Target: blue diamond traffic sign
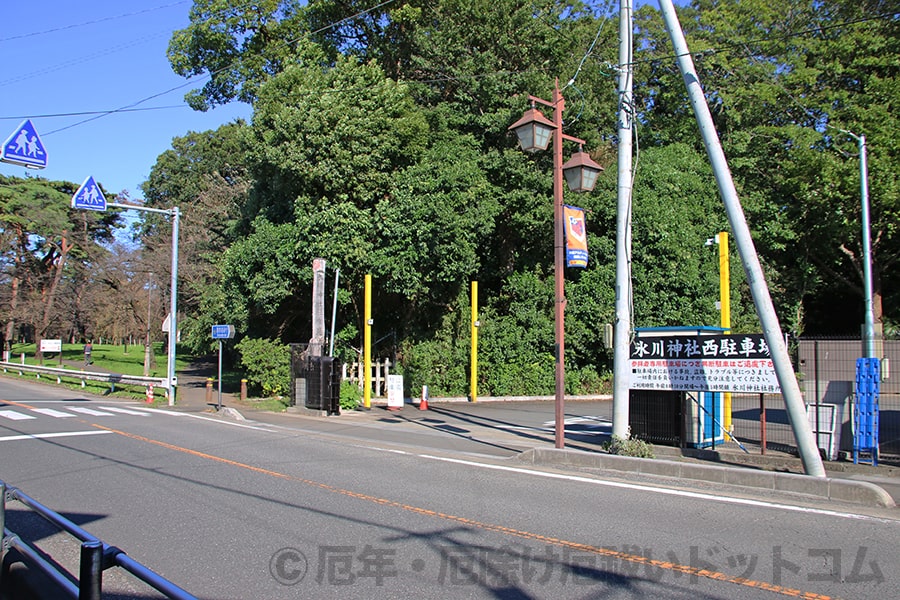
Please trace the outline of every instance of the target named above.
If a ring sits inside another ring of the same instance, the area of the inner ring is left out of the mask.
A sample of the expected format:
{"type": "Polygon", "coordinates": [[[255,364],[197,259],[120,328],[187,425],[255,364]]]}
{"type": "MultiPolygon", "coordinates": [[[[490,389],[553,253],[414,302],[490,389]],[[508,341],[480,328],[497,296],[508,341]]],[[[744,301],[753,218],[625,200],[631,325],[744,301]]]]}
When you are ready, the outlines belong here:
{"type": "Polygon", "coordinates": [[[47,153],[30,119],[27,119],[19,125],[5,141],[0,154],[0,161],[32,168],[45,168],[47,164],[47,153]]]}
{"type": "Polygon", "coordinates": [[[100,211],[105,211],[107,207],[106,199],[100,188],[95,182],[92,176],[89,176],[79,188],[73,196],[71,204],[72,208],[93,210],[100,211]]]}

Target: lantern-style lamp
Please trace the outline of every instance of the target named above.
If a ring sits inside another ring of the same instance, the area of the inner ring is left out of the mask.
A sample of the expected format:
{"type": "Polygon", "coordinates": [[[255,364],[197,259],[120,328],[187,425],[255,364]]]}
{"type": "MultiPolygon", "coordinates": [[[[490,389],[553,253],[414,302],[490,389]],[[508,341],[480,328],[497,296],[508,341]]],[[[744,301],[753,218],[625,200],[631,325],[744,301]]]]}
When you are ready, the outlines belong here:
{"type": "Polygon", "coordinates": [[[578,152],[574,153],[570,159],[562,167],[564,175],[570,189],[575,192],[588,192],[592,191],[596,183],[598,177],[603,168],[597,163],[591,159],[588,153],[583,151],[580,146],[578,152]]]}
{"type": "Polygon", "coordinates": [[[552,134],[556,127],[554,123],[545,117],[539,110],[532,106],[532,108],[528,109],[520,120],[511,125],[508,129],[516,132],[521,148],[527,152],[534,152],[546,150],[550,143],[552,134]]]}

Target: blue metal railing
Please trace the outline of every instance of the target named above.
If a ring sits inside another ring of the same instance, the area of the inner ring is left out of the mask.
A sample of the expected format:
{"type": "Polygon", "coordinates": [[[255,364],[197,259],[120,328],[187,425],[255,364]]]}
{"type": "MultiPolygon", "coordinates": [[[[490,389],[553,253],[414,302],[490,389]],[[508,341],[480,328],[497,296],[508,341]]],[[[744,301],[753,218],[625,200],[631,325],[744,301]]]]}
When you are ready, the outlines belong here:
{"type": "Polygon", "coordinates": [[[172,600],[197,600],[197,598],[131,558],[122,550],[104,543],[66,518],[43,505],[16,488],[7,486],[5,482],[0,481],[0,528],[3,534],[0,550],[0,564],[5,566],[6,554],[11,549],[16,549],[28,566],[37,569],[58,587],[67,597],[82,600],[101,600],[103,572],[112,567],[119,567],[172,600]],[[6,503],[14,499],[55,526],[81,542],[78,580],[73,582],[73,576],[51,560],[46,559],[37,549],[6,528],[6,503]]]}

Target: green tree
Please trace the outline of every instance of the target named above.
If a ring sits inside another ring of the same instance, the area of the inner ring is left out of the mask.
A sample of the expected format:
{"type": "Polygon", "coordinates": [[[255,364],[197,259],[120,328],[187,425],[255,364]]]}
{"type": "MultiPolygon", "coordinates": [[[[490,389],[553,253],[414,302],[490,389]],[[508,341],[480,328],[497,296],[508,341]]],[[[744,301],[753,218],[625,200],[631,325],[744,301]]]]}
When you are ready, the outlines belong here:
{"type": "MultiPolygon", "coordinates": [[[[197,352],[210,350],[209,327],[223,316],[205,310],[219,294],[218,286],[221,254],[246,233],[245,212],[252,180],[248,170],[248,145],[249,127],[241,120],[204,132],[191,132],[173,140],[172,148],[159,156],[142,188],[148,206],[161,209],[180,208],[179,248],[179,309],[187,316],[179,324],[184,340],[197,352]]],[[[142,246],[141,259],[146,270],[154,273],[159,281],[171,277],[171,218],[143,212],[144,217],[136,235],[142,246]]]]}
{"type": "Polygon", "coordinates": [[[235,100],[251,103],[256,99],[259,86],[271,76],[281,71],[286,58],[290,56],[303,28],[302,3],[298,0],[264,0],[250,4],[228,0],[195,0],[190,13],[190,26],[174,33],[168,48],[168,57],[174,71],[184,77],[208,74],[210,78],[201,90],[193,90],[186,95],[187,102],[196,110],[204,110],[235,100]]]}
{"type": "MultiPolygon", "coordinates": [[[[779,311],[790,315],[794,333],[803,332],[811,321],[813,331],[858,331],[862,304],[859,299],[846,306],[847,291],[862,292],[861,236],[858,158],[853,137],[846,133],[865,134],[869,140],[871,189],[876,321],[883,319],[883,304],[895,305],[897,300],[882,301],[883,291],[895,288],[882,278],[897,259],[896,223],[898,146],[891,132],[896,129],[897,66],[898,28],[893,2],[803,1],[775,4],[753,1],[701,2],[679,13],[751,226],[767,271],[779,311]]],[[[639,76],[649,84],[641,91],[642,115],[655,141],[666,143],[691,137],[689,121],[679,107],[688,106],[655,12],[646,9],[641,20],[642,44],[654,57],[639,64],[639,76]]]]}
{"type": "Polygon", "coordinates": [[[17,331],[37,342],[49,335],[67,337],[80,329],[84,331],[84,324],[72,323],[73,312],[78,303],[70,302],[71,294],[80,300],[89,281],[89,266],[107,253],[101,244],[109,243],[120,216],[114,212],[98,214],[88,211],[78,211],[70,208],[70,201],[77,188],[75,184],[64,182],[53,182],[38,178],[0,177],[0,237],[4,277],[9,284],[0,319],[5,324],[4,339],[11,343],[17,331]]]}

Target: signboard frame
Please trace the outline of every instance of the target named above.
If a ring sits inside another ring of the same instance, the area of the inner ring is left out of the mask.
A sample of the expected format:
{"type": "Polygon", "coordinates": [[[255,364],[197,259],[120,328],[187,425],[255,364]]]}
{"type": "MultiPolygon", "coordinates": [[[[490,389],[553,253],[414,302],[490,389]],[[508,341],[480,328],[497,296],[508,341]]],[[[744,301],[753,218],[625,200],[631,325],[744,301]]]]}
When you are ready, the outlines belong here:
{"type": "Polygon", "coordinates": [[[771,355],[763,333],[754,334],[682,335],[664,335],[635,338],[631,343],[629,356],[630,378],[629,389],[645,389],[679,391],[755,393],[777,394],[781,392],[771,355]]]}
{"type": "Polygon", "coordinates": [[[218,325],[213,325],[211,329],[211,335],[213,340],[232,339],[236,333],[233,325],[220,324],[218,325]]]}
{"type": "Polygon", "coordinates": [[[40,351],[43,353],[62,353],[62,339],[42,339],[40,342],[40,351]]]}

